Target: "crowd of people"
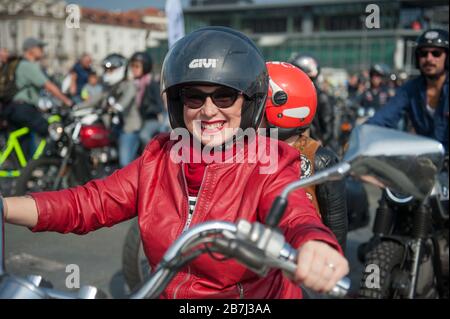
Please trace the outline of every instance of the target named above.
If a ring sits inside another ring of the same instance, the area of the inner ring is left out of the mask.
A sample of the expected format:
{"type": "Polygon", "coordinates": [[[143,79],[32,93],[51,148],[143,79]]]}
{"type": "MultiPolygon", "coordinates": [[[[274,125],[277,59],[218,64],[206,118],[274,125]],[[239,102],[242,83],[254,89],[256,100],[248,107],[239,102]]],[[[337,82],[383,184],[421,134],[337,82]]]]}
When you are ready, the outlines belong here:
{"type": "MultiPolygon", "coordinates": [[[[30,38],[23,45],[23,54],[16,80],[17,86],[22,87],[19,93],[10,100],[15,101],[15,107],[6,107],[7,103],[3,101],[2,112],[3,120],[7,120],[13,125],[30,127],[33,131],[43,136],[47,135],[48,125],[37,109],[37,100],[42,90],[46,90],[69,106],[73,104],[95,105],[112,92],[121,108],[122,122],[119,131],[120,162],[122,167],[138,156],[138,152],[155,134],[169,130],[168,115],[159,93],[159,75],[153,72],[150,52],[135,52],[129,59],[119,54],[109,54],[101,63],[101,72],[94,70],[92,58],[89,53],[83,53],[70,69],[61,84],[61,90],[53,83],[45,72],[39,62],[43,59],[45,43],[37,39],[30,38]],[[27,61],[33,62],[34,72],[29,73],[27,65],[27,61]],[[31,75],[29,79],[23,79],[23,75],[31,75]],[[29,111],[22,112],[23,108],[29,111]]],[[[346,84],[346,99],[358,107],[370,118],[395,95],[398,88],[403,85],[408,78],[408,74],[404,71],[392,72],[389,66],[383,63],[375,63],[367,70],[350,74],[346,84]]],[[[317,113],[311,125],[311,136],[325,146],[334,144],[336,137],[336,95],[328,88],[327,81],[319,81],[321,67],[318,60],[312,55],[301,53],[294,53],[287,61],[304,71],[313,82],[317,92],[318,102],[317,113]]],[[[7,49],[0,47],[0,67],[12,59],[7,49]]],[[[404,116],[398,126],[405,130],[409,119],[404,116]]]]}
{"type": "MultiPolygon", "coordinates": [[[[43,137],[48,136],[49,124],[38,107],[40,97],[44,90],[59,100],[67,107],[82,106],[94,106],[100,104],[103,99],[114,97],[120,116],[121,122],[116,129],[118,137],[119,155],[119,161],[122,168],[138,156],[138,150],[147,144],[150,139],[158,133],[168,130],[167,116],[159,92],[159,76],[152,73],[152,58],[148,52],[135,52],[129,59],[119,54],[109,54],[101,63],[101,76],[94,68],[92,64],[92,57],[87,53],[82,54],[70,70],[60,85],[53,82],[42,66],[41,62],[44,57],[45,43],[37,38],[27,38],[22,45],[22,54],[18,56],[9,56],[9,52],[5,48],[0,49],[0,64],[3,74],[15,74],[10,82],[2,84],[0,95],[1,99],[1,117],[14,127],[29,127],[32,132],[43,137]]],[[[30,144],[25,141],[25,145],[30,144]]]]}

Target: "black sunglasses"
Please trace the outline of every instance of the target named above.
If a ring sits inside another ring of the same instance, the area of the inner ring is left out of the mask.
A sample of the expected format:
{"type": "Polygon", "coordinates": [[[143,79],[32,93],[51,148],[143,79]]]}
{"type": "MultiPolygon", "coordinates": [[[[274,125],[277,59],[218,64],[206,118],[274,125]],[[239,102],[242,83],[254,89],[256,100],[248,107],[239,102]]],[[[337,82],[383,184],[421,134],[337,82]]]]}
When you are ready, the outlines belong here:
{"type": "Polygon", "coordinates": [[[183,104],[187,107],[193,109],[197,109],[203,106],[205,102],[207,97],[211,97],[212,100],[215,105],[220,108],[226,108],[230,107],[234,104],[238,97],[241,93],[234,89],[225,87],[221,87],[210,93],[207,93],[197,89],[188,87],[182,89],[180,93],[181,99],[183,104]]]}
{"type": "Polygon", "coordinates": [[[437,58],[441,56],[443,53],[443,51],[441,50],[419,50],[419,56],[423,58],[428,56],[428,53],[431,53],[433,57],[437,58]]]}

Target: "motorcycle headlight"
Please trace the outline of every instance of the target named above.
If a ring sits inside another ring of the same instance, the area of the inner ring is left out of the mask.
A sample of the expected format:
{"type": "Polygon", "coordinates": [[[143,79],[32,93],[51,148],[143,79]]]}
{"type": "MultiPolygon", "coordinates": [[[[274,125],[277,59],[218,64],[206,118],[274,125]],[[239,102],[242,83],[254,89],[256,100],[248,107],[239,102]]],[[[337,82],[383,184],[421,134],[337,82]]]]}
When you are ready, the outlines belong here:
{"type": "Polygon", "coordinates": [[[61,123],[56,122],[49,125],[49,134],[50,138],[54,141],[57,141],[61,139],[63,132],[64,131],[61,123]]]}
{"type": "Polygon", "coordinates": [[[358,113],[358,117],[363,117],[365,114],[365,109],[361,107],[359,109],[358,107],[357,115],[358,113]]]}
{"type": "Polygon", "coordinates": [[[390,201],[395,203],[399,205],[404,205],[408,204],[413,201],[414,197],[409,195],[396,192],[388,188],[386,188],[386,193],[387,197],[390,201]]]}

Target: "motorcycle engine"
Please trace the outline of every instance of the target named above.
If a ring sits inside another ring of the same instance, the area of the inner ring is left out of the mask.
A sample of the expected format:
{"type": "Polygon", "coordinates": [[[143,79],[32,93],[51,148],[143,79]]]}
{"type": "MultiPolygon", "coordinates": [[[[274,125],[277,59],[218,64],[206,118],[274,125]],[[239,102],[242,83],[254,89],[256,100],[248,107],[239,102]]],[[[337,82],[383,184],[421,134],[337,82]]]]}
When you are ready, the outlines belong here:
{"type": "Polygon", "coordinates": [[[117,160],[118,156],[117,152],[115,148],[109,147],[104,147],[102,148],[96,148],[91,150],[90,153],[91,162],[94,164],[94,167],[99,164],[104,164],[112,162],[117,160]]]}

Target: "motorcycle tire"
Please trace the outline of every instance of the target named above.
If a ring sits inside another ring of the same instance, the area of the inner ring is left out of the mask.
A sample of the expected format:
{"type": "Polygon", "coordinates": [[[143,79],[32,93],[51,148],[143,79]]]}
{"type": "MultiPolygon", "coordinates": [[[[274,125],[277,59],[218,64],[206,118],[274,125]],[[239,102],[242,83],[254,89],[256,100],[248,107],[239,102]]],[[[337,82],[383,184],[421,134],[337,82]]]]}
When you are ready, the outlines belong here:
{"type": "Polygon", "coordinates": [[[150,274],[151,270],[144,252],[137,220],[135,219],[127,233],[122,253],[122,268],[126,283],[131,291],[132,291],[139,287],[150,274]]]}
{"type": "Polygon", "coordinates": [[[367,253],[364,267],[365,271],[362,277],[360,285],[359,296],[360,298],[373,299],[391,299],[396,298],[397,292],[395,287],[393,285],[394,281],[399,279],[395,277],[401,273],[401,268],[404,257],[405,249],[402,245],[396,242],[389,241],[385,241],[380,243],[367,253]],[[378,282],[380,284],[373,287],[368,283],[372,281],[373,276],[379,275],[378,282]],[[378,266],[379,272],[372,272],[371,264],[378,266]]]}
{"type": "MultiPolygon", "coordinates": [[[[62,158],[42,157],[38,159],[30,161],[26,167],[21,172],[20,176],[18,177],[15,189],[15,195],[18,196],[24,195],[30,192],[48,191],[53,189],[53,183],[61,165],[62,158]]],[[[57,189],[61,189],[76,186],[78,183],[75,177],[70,170],[68,170],[62,180],[62,184],[57,186],[57,189]]]]}

